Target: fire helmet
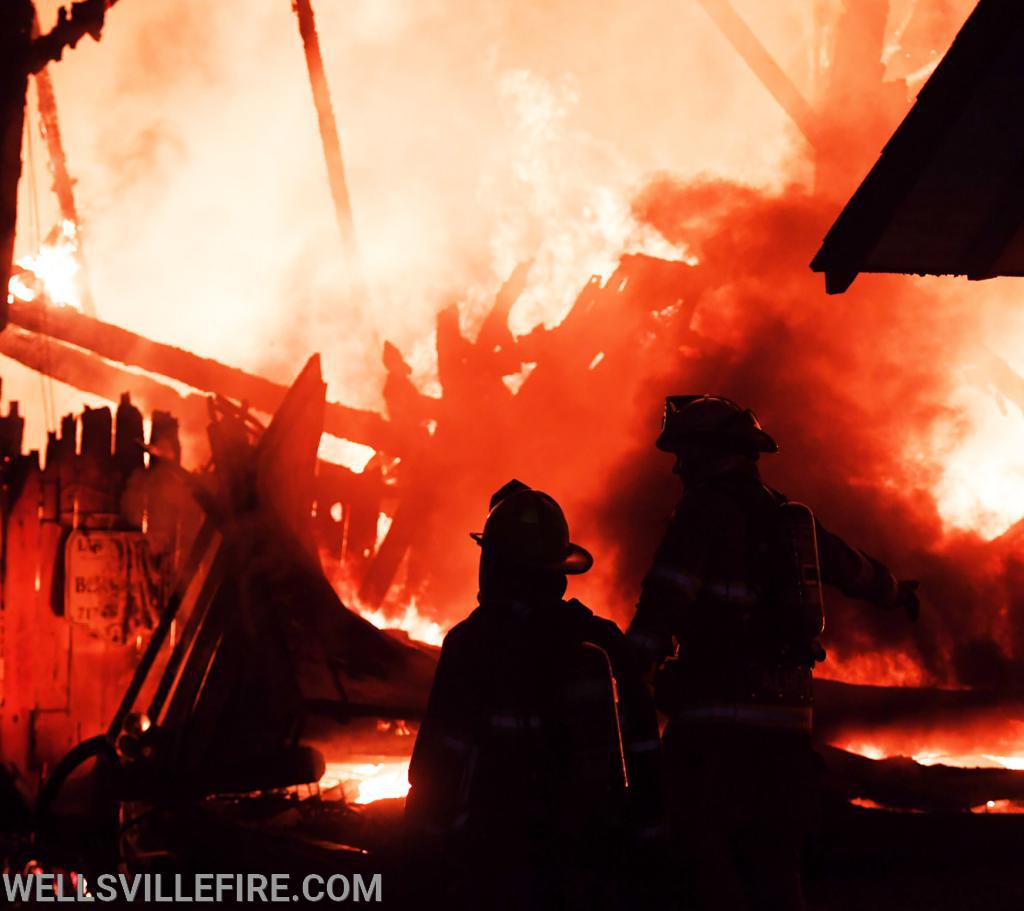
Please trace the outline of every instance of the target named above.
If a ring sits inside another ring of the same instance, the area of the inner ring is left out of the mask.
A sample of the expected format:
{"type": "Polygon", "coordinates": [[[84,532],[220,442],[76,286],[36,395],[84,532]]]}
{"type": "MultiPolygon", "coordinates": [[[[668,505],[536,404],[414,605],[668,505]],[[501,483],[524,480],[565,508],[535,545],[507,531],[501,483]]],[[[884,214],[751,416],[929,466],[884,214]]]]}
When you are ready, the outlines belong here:
{"type": "Polygon", "coordinates": [[[681,395],[667,397],[662,431],[656,442],[657,448],[667,452],[677,452],[691,442],[699,441],[731,449],[744,449],[767,453],[778,453],[778,444],[762,427],[752,410],[744,409],[728,398],[711,395],[681,395]]]}
{"type": "Polygon", "coordinates": [[[486,551],[508,563],[526,568],[545,569],[573,575],[587,572],[593,564],[593,557],[588,551],[571,541],[566,517],[558,503],[548,494],[533,489],[517,481],[511,481],[492,497],[490,510],[482,533],[471,533],[471,537],[486,551]]]}

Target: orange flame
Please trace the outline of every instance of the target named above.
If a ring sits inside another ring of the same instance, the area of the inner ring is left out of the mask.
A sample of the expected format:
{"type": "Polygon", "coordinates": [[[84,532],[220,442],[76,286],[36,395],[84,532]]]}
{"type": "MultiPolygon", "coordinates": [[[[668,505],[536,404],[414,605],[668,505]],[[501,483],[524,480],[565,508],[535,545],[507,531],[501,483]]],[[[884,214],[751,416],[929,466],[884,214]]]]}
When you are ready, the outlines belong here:
{"type": "Polygon", "coordinates": [[[81,266],[78,256],[78,226],[69,219],[63,219],[54,240],[42,244],[35,254],[27,255],[17,260],[18,265],[35,279],[30,285],[22,275],[12,276],[8,286],[9,296],[26,301],[34,300],[41,290],[52,303],[81,309],[79,282],[81,266]]]}
{"type": "Polygon", "coordinates": [[[441,646],[446,630],[441,624],[421,614],[417,609],[415,599],[413,599],[400,610],[372,609],[356,605],[355,609],[367,620],[382,630],[403,630],[413,639],[431,645],[441,646]]]}
{"type": "Polygon", "coordinates": [[[1002,723],[995,723],[973,728],[937,729],[918,731],[908,730],[877,732],[859,736],[855,735],[833,744],[841,749],[875,760],[897,757],[907,757],[924,766],[941,765],[963,768],[988,768],[1024,771],[1024,722],[1009,719],[1002,723]]]}
{"type": "MultiPolygon", "coordinates": [[[[387,603],[381,606],[373,606],[362,603],[358,595],[358,583],[349,576],[343,567],[325,563],[325,571],[343,603],[379,629],[386,631],[402,631],[415,641],[435,646],[441,645],[450,624],[440,622],[420,610],[415,596],[411,596],[403,604],[387,603]]],[[[382,543],[391,524],[391,517],[384,513],[379,513],[377,529],[377,548],[382,543]]]]}
{"type": "Polygon", "coordinates": [[[836,656],[830,653],[825,663],[815,673],[815,677],[853,684],[884,686],[924,686],[933,682],[913,656],[901,651],[869,651],[850,656],[836,656]]]}

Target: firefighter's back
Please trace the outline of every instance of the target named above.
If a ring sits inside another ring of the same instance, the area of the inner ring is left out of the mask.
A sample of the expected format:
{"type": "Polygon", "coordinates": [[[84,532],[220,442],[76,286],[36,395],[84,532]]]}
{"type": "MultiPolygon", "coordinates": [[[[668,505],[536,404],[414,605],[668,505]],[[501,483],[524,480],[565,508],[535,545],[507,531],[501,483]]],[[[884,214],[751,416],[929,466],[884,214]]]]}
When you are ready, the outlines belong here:
{"type": "MultiPolygon", "coordinates": [[[[446,646],[454,663],[469,670],[460,684],[473,693],[472,754],[466,767],[463,803],[457,811],[464,900],[479,907],[624,907],[627,902],[627,864],[637,812],[629,806],[627,755],[636,743],[657,741],[653,710],[649,705],[644,724],[632,706],[624,707],[620,723],[617,702],[620,689],[636,692],[636,685],[620,687],[615,675],[623,675],[624,638],[615,625],[597,618],[579,602],[555,600],[535,604],[485,600],[469,617],[451,631],[446,646]]],[[[655,801],[652,764],[638,773],[648,779],[638,788],[655,801]]],[[[435,739],[449,736],[435,731],[435,739]]]]}
{"type": "Polygon", "coordinates": [[[788,565],[780,554],[780,511],[785,499],[763,486],[755,476],[741,475],[721,479],[687,495],[704,501],[693,513],[708,517],[701,533],[707,546],[703,577],[693,602],[675,632],[680,644],[679,658],[665,663],[657,695],[670,719],[665,734],[665,755],[669,770],[670,816],[675,820],[679,851],[691,867],[692,902],[701,908],[798,908],[801,904],[799,857],[817,765],[810,739],[812,703],[810,643],[796,642],[789,631],[788,565]]]}
{"type": "MultiPolygon", "coordinates": [[[[413,830],[434,832],[455,864],[460,906],[479,908],[598,908],[623,906],[614,889],[618,861],[624,857],[624,830],[635,830],[643,814],[632,813],[626,784],[643,764],[632,756],[657,757],[655,713],[637,674],[628,673],[624,638],[614,625],[598,619],[579,602],[563,600],[570,576],[587,572],[594,561],[589,552],[571,540],[565,515],[552,497],[513,480],[496,492],[482,532],[471,535],[481,547],[479,606],[446,637],[411,765],[407,817],[413,830]],[[620,719],[619,689],[626,695],[620,719]]],[[[639,790],[652,796],[655,787],[639,790]]]]}

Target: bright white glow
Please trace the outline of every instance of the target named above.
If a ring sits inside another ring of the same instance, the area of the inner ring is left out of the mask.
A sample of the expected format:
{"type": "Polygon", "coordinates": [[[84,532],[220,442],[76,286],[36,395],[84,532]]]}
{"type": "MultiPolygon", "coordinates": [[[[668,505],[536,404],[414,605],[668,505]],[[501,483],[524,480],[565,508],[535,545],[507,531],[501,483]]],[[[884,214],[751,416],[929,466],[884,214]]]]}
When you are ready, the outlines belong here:
{"type": "Polygon", "coordinates": [[[957,423],[948,422],[938,428],[935,441],[936,457],[942,467],[942,475],[934,489],[938,512],[948,527],[960,530],[975,530],[988,540],[999,536],[1024,516],[1024,416],[1015,405],[992,396],[987,390],[966,386],[956,393],[951,403],[960,416],[957,423]]]}
{"type": "MultiPolygon", "coordinates": [[[[51,303],[81,308],[78,283],[81,268],[78,256],[77,226],[66,218],[61,223],[56,239],[51,243],[44,243],[35,254],[22,257],[17,261],[18,265],[30,272],[38,279],[51,303]]],[[[9,284],[9,291],[24,300],[32,300],[36,294],[25,298],[14,288],[15,278],[9,284]]],[[[22,288],[28,288],[23,282],[18,282],[22,288]]]]}
{"type": "Polygon", "coordinates": [[[522,363],[521,370],[517,373],[505,375],[501,378],[506,387],[515,395],[517,395],[523,384],[537,366],[536,362],[522,363]]]}
{"type": "Polygon", "coordinates": [[[8,284],[9,292],[8,297],[9,301],[16,299],[29,302],[35,299],[37,292],[27,285],[20,274],[11,277],[8,284]]]}
{"type": "Polygon", "coordinates": [[[380,629],[387,630],[401,630],[407,633],[410,638],[431,645],[441,645],[444,639],[445,628],[435,621],[423,616],[416,607],[414,600],[403,608],[390,610],[367,608],[356,605],[356,609],[362,617],[380,629]]]}
{"type": "Polygon", "coordinates": [[[347,799],[352,803],[365,805],[381,799],[405,797],[409,790],[408,772],[409,758],[402,758],[377,762],[326,763],[324,776],[320,780],[321,789],[326,789],[340,785],[347,799]]]}
{"type": "Polygon", "coordinates": [[[319,458],[325,461],[342,466],[356,473],[362,473],[366,466],[376,453],[372,447],[335,437],[325,433],[321,437],[318,453],[319,458]]]}
{"type": "Polygon", "coordinates": [[[386,537],[393,522],[393,518],[385,513],[381,512],[378,516],[376,531],[376,539],[375,548],[379,549],[386,537]]]}

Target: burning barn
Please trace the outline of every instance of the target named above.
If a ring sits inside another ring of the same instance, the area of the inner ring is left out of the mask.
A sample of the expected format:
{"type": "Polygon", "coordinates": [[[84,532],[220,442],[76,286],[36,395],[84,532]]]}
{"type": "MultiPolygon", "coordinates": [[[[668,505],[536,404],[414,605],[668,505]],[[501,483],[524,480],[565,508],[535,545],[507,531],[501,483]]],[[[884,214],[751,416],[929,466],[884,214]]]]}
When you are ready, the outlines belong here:
{"type": "Polygon", "coordinates": [[[1,834],[7,869],[396,870],[408,763],[445,632],[474,606],[479,552],[465,534],[480,527],[491,491],[516,476],[556,493],[597,562],[574,592],[624,627],[676,491],[652,444],[666,393],[713,390],[752,404],[782,443],[769,480],[814,505],[824,522],[921,581],[922,621],[894,623],[832,596],[815,695],[824,810],[809,861],[811,898],[829,908],[904,886],[968,907],[965,881],[985,879],[989,908],[1016,898],[1005,874],[1024,805],[1024,622],[1021,617],[1024,405],[1015,288],[866,277],[838,301],[826,298],[806,261],[920,88],[920,101],[830,235],[818,263],[836,282],[887,265],[862,254],[863,243],[921,247],[858,213],[916,123],[939,110],[942,85],[972,72],[961,60],[1011,7],[984,0],[954,43],[968,1],[757,4],[714,0],[660,10],[661,28],[648,29],[625,3],[608,8],[609,35],[581,24],[575,2],[481,14],[357,3],[347,15],[300,0],[266,16],[242,8],[80,1],[66,11],[18,0],[0,12],[0,223],[5,325],[0,337],[6,411],[0,418],[3,525],[0,594],[0,755],[8,825],[1,834]],[[665,92],[658,54],[626,53],[615,33],[664,50],[681,40],[724,88],[712,115],[707,77],[665,92]],[[392,106],[331,98],[327,84],[354,85],[368,73],[392,106]],[[640,90],[688,111],[683,132],[630,101],[640,90]],[[966,878],[935,874],[950,842],[967,838],[966,878]],[[416,35],[450,22],[441,60],[416,35]],[[379,134],[386,129],[423,148],[418,165],[379,134]],[[607,59],[623,60],[625,88],[606,82],[607,59]],[[566,34],[555,60],[537,34],[566,34]],[[92,95],[110,89],[114,124],[92,95]],[[493,41],[486,62],[465,52],[493,41]]]}

